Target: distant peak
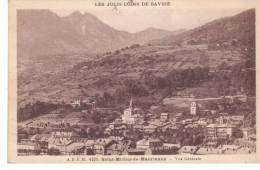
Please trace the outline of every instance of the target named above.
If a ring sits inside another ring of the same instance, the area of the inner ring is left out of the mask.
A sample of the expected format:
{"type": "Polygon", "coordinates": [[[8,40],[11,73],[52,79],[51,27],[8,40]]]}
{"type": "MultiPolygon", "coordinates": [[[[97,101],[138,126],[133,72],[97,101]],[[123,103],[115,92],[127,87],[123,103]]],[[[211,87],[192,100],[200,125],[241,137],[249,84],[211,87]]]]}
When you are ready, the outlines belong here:
{"type": "Polygon", "coordinates": [[[144,30],[160,30],[158,28],[152,27],[148,27],[148,28],[144,30]]]}
{"type": "Polygon", "coordinates": [[[84,16],[89,16],[89,15],[93,16],[93,15],[87,12],[84,12],[84,16]]]}
{"type": "Polygon", "coordinates": [[[78,17],[82,17],[84,15],[79,11],[75,11],[70,15],[73,16],[78,17]]]}
{"type": "Polygon", "coordinates": [[[90,13],[86,12],[84,12],[84,17],[92,18],[95,19],[99,20],[96,16],[90,13]]]}
{"type": "Polygon", "coordinates": [[[153,27],[149,27],[145,29],[144,30],[139,32],[139,33],[148,32],[170,32],[170,31],[158,28],[153,27]]]}
{"type": "Polygon", "coordinates": [[[75,11],[68,16],[69,17],[78,19],[82,20],[83,19],[89,18],[96,19],[98,18],[93,15],[87,12],[81,13],[83,12],[77,11],[75,11]]]}

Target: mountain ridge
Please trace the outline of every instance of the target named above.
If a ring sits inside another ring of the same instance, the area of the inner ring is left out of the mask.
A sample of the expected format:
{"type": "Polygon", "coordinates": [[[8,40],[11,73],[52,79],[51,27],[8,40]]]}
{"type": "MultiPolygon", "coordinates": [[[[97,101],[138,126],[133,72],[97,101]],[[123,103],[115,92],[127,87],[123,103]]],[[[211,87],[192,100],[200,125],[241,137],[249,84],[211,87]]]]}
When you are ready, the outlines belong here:
{"type": "MultiPolygon", "coordinates": [[[[174,45],[182,43],[184,41],[188,41],[194,39],[195,39],[199,42],[196,43],[208,43],[212,44],[214,43],[218,43],[219,40],[224,41],[228,41],[233,39],[237,39],[237,40],[242,42],[244,41],[240,38],[244,38],[248,40],[253,40],[250,42],[245,42],[248,43],[254,43],[255,30],[255,10],[253,9],[249,9],[233,16],[226,17],[217,19],[207,23],[203,25],[176,35],[174,35],[167,37],[161,39],[153,40],[149,43],[160,45],[158,44],[170,45],[174,45]],[[251,28],[254,29],[254,30],[250,30],[251,28]]],[[[247,44],[242,44],[245,45],[247,44]]]]}
{"type": "Polygon", "coordinates": [[[156,29],[156,34],[153,38],[153,33],[150,29],[149,36],[146,35],[142,36],[145,32],[135,34],[124,31],[117,30],[101,21],[95,16],[89,13],[81,13],[76,11],[69,15],[61,17],[54,13],[48,10],[18,10],[18,56],[25,57],[29,56],[32,57],[47,55],[72,54],[81,53],[99,53],[119,49],[125,46],[137,43],[143,44],[152,39],[156,39],[170,34],[174,34],[174,32],[156,29]]]}

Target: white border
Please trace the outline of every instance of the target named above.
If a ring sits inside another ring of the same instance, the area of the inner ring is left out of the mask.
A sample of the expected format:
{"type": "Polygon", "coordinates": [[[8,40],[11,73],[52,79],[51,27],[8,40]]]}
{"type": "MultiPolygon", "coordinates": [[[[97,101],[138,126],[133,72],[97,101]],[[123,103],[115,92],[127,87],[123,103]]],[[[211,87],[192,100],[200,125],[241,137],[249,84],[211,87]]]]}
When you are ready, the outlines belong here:
{"type": "Polygon", "coordinates": [[[8,77],[7,75],[8,69],[8,18],[8,4],[7,0],[0,0],[0,165],[1,169],[6,167],[7,157],[7,107],[8,82],[7,84],[8,77]]]}
{"type": "Polygon", "coordinates": [[[198,170],[219,169],[223,168],[226,169],[230,169],[243,170],[247,168],[252,169],[260,169],[260,164],[210,164],[204,165],[200,164],[195,165],[191,164],[185,165],[177,164],[147,164],[139,165],[141,164],[136,165],[132,164],[128,165],[129,164],[120,164],[116,165],[110,164],[109,165],[103,164],[100,165],[96,164],[50,164],[7,164],[7,128],[8,112],[7,108],[8,82],[8,25],[8,0],[0,0],[0,168],[3,170],[10,169],[19,170],[23,169],[30,170],[35,170],[37,167],[37,170],[55,169],[58,168],[66,170],[73,168],[78,170],[95,169],[105,169],[122,170],[122,168],[127,169],[142,169],[146,168],[150,170],[171,169],[187,169],[198,170]]]}

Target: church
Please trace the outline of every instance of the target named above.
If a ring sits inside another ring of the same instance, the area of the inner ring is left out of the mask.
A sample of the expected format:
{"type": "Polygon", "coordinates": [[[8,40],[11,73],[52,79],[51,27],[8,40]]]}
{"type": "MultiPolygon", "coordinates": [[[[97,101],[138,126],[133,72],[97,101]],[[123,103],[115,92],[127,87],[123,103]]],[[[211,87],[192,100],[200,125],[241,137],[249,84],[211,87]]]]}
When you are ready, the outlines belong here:
{"type": "Polygon", "coordinates": [[[131,97],[129,108],[128,106],[128,108],[124,110],[122,117],[123,124],[124,123],[129,124],[133,124],[135,123],[136,115],[134,114],[134,110],[135,110],[133,106],[133,101],[131,97]]]}

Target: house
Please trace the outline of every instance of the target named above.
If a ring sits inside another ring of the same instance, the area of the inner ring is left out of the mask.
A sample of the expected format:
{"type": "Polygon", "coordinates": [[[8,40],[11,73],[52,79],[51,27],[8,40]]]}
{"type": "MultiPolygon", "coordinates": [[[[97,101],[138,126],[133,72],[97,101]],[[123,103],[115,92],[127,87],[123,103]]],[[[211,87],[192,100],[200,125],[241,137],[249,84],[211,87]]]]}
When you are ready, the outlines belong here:
{"type": "Polygon", "coordinates": [[[198,128],[198,124],[188,124],[184,126],[185,129],[194,128],[198,128]]]}
{"type": "Polygon", "coordinates": [[[80,136],[75,132],[71,130],[66,130],[62,129],[64,130],[58,130],[54,131],[51,133],[51,137],[48,140],[48,149],[55,148],[53,149],[58,149],[61,153],[65,154],[67,153],[67,149],[68,145],[72,144],[72,143],[80,141],[80,136]]]}
{"type": "Polygon", "coordinates": [[[174,129],[175,126],[176,128],[175,124],[172,124],[171,122],[167,122],[162,125],[163,126],[158,127],[158,130],[164,132],[168,131],[166,130],[169,129],[174,129]]]}
{"type": "Polygon", "coordinates": [[[73,131],[71,130],[56,130],[58,131],[54,131],[51,133],[52,137],[56,137],[57,139],[57,137],[64,138],[74,138],[79,136],[73,131]]]}
{"type": "Polygon", "coordinates": [[[44,154],[48,152],[48,143],[49,139],[51,136],[51,134],[35,134],[37,135],[33,135],[30,139],[32,141],[38,142],[40,146],[41,154],[44,154]]]}
{"type": "Polygon", "coordinates": [[[183,115],[183,113],[179,112],[181,113],[178,113],[174,116],[177,118],[181,118],[183,115]]]}
{"type": "Polygon", "coordinates": [[[124,138],[125,137],[117,136],[109,136],[109,139],[119,142],[122,142],[124,138]]]}
{"type": "Polygon", "coordinates": [[[216,154],[222,154],[223,153],[222,149],[217,148],[213,147],[200,147],[196,152],[195,154],[200,155],[216,154]]]}
{"type": "Polygon", "coordinates": [[[151,133],[157,130],[158,131],[164,131],[172,125],[172,123],[167,121],[168,122],[163,122],[159,119],[154,119],[156,120],[152,120],[148,122],[149,124],[147,128],[145,125],[144,130],[147,130],[148,127],[152,128],[150,130],[152,131],[150,131],[151,133]]]}
{"type": "MultiPolygon", "coordinates": [[[[254,153],[252,154],[256,153],[256,147],[241,147],[237,149],[237,151],[236,149],[234,153],[237,154],[250,154],[254,153]]],[[[230,154],[230,150],[229,153],[226,154],[230,154]]]]}
{"type": "Polygon", "coordinates": [[[68,145],[67,146],[65,150],[62,152],[65,152],[65,154],[74,155],[85,155],[85,146],[84,142],[74,142],[76,143],[72,143],[68,145]]]}
{"type": "Polygon", "coordinates": [[[237,126],[239,126],[243,124],[244,116],[245,115],[235,115],[229,116],[231,115],[224,115],[226,116],[221,116],[215,119],[218,124],[229,124],[237,126]]]}
{"type": "Polygon", "coordinates": [[[116,125],[122,125],[123,122],[121,118],[116,118],[113,123],[116,125]]]}
{"type": "Polygon", "coordinates": [[[218,146],[218,142],[213,140],[214,141],[205,141],[205,142],[202,147],[217,147],[218,146]]]}
{"type": "Polygon", "coordinates": [[[193,123],[200,125],[201,126],[207,126],[208,123],[207,120],[198,119],[200,120],[197,121],[193,123]]]}
{"type": "Polygon", "coordinates": [[[243,133],[243,138],[248,139],[249,139],[251,135],[255,135],[256,133],[256,129],[255,128],[251,128],[247,127],[249,128],[243,128],[241,129],[243,133]]]}
{"type": "Polygon", "coordinates": [[[96,140],[95,141],[93,145],[93,149],[94,155],[105,155],[106,151],[106,148],[110,145],[112,145],[110,144],[116,142],[108,138],[101,138],[96,140]]]}
{"type": "Polygon", "coordinates": [[[81,101],[80,100],[77,100],[73,101],[70,103],[73,108],[80,107],[81,103],[81,101]]]}
{"type": "Polygon", "coordinates": [[[126,146],[121,143],[109,143],[111,144],[106,146],[105,155],[122,155],[124,149],[126,149],[126,146]]]}
{"type": "Polygon", "coordinates": [[[169,149],[174,148],[180,148],[181,146],[181,144],[179,143],[163,143],[163,147],[167,148],[171,148],[169,149]]]}
{"type": "Polygon", "coordinates": [[[85,155],[94,155],[94,149],[93,149],[95,142],[94,140],[88,140],[84,142],[85,150],[85,155]]]}
{"type": "Polygon", "coordinates": [[[145,126],[144,125],[143,129],[145,133],[150,133],[148,134],[155,132],[155,131],[157,127],[158,126],[153,125],[149,124],[151,125],[145,126]]]}
{"type": "Polygon", "coordinates": [[[241,147],[242,146],[234,145],[221,145],[217,148],[220,149],[221,149],[223,154],[229,154],[236,153],[241,147]]]}
{"type": "Polygon", "coordinates": [[[30,136],[30,140],[35,141],[43,141],[41,142],[45,141],[43,142],[48,142],[48,141],[51,136],[51,134],[37,134],[33,135],[31,138],[30,136]]]}
{"type": "Polygon", "coordinates": [[[147,139],[143,139],[136,142],[136,148],[139,149],[144,149],[144,150],[149,148],[150,146],[150,141],[147,139]]]}
{"type": "Polygon", "coordinates": [[[231,137],[234,130],[234,126],[227,124],[208,124],[210,125],[206,126],[206,139],[210,140],[223,139],[228,139],[226,138],[231,137]]]}
{"type": "Polygon", "coordinates": [[[243,102],[247,102],[248,99],[246,95],[237,95],[236,97],[239,101],[243,102]]]}
{"type": "Polygon", "coordinates": [[[217,112],[216,110],[210,110],[211,114],[215,115],[217,112]]]}
{"type": "Polygon", "coordinates": [[[112,130],[110,127],[108,127],[104,130],[104,134],[110,135],[112,130]]]}
{"type": "Polygon", "coordinates": [[[32,141],[27,139],[26,139],[21,140],[17,145],[18,155],[31,155],[40,154],[41,148],[40,144],[38,144],[40,143],[36,141],[32,141]]]}
{"type": "Polygon", "coordinates": [[[161,113],[160,116],[160,120],[163,122],[165,122],[169,120],[169,114],[167,113],[161,113]]]}
{"type": "Polygon", "coordinates": [[[114,127],[116,128],[112,129],[112,131],[111,135],[115,136],[119,136],[125,134],[125,133],[127,129],[128,128],[124,125],[120,125],[122,126],[114,127]]]}
{"type": "Polygon", "coordinates": [[[152,151],[149,149],[144,149],[130,148],[131,149],[127,149],[123,151],[123,155],[151,155],[152,151]]]}
{"type": "Polygon", "coordinates": [[[146,149],[150,148],[150,149],[163,146],[163,142],[161,140],[157,139],[143,139],[136,142],[136,148],[139,149],[146,149]]]}
{"type": "Polygon", "coordinates": [[[245,117],[243,114],[238,114],[240,115],[232,115],[231,118],[233,121],[243,121],[245,117]]]}
{"type": "Polygon", "coordinates": [[[48,149],[58,149],[62,154],[66,154],[67,152],[67,147],[74,142],[72,141],[74,140],[72,140],[68,138],[61,138],[51,137],[48,141],[48,149]]]}
{"type": "Polygon", "coordinates": [[[144,125],[142,124],[134,124],[133,127],[135,129],[137,129],[141,131],[144,131],[144,125]]]}
{"type": "Polygon", "coordinates": [[[198,150],[198,146],[182,146],[177,152],[180,154],[193,154],[198,150]]]}
{"type": "Polygon", "coordinates": [[[224,116],[220,116],[216,118],[215,117],[215,122],[218,124],[224,124],[228,122],[224,119],[224,116]]]}
{"type": "Polygon", "coordinates": [[[96,109],[96,103],[94,99],[92,98],[88,98],[83,100],[79,103],[81,104],[88,107],[89,108],[93,109],[92,110],[96,109]]]}
{"type": "Polygon", "coordinates": [[[183,124],[192,124],[193,120],[194,119],[186,118],[188,119],[184,119],[180,122],[183,124]]]}
{"type": "Polygon", "coordinates": [[[134,124],[139,124],[140,125],[144,123],[144,117],[142,115],[138,114],[134,114],[133,116],[134,120],[134,124]]]}
{"type": "Polygon", "coordinates": [[[252,126],[254,121],[253,122],[254,119],[252,115],[254,114],[250,113],[245,117],[245,119],[243,121],[243,127],[251,127],[252,126]]]}

